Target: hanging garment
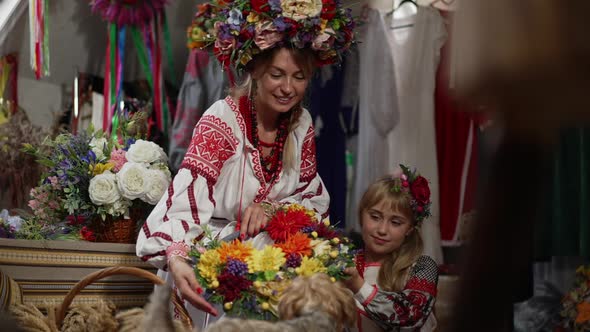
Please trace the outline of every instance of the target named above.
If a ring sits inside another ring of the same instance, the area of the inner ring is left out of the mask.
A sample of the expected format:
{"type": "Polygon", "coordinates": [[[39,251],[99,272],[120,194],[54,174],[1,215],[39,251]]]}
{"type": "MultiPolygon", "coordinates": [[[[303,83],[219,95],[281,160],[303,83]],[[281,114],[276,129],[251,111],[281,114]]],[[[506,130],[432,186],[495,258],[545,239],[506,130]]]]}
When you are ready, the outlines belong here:
{"type": "MultiPolygon", "coordinates": [[[[395,127],[399,120],[396,85],[393,58],[390,47],[382,47],[387,39],[388,29],[385,25],[380,13],[370,8],[367,13],[367,21],[360,33],[362,42],[359,47],[359,127],[354,188],[351,203],[355,211],[363,194],[370,184],[392,170],[388,156],[389,150],[386,143],[388,133],[395,127]]],[[[350,226],[357,231],[360,231],[360,226],[357,221],[350,226]]]]}
{"type": "MultiPolygon", "coordinates": [[[[459,105],[453,96],[450,85],[450,58],[451,38],[449,38],[441,51],[441,58],[436,78],[435,103],[436,139],[439,181],[440,217],[441,240],[443,245],[453,246],[460,245],[463,240],[467,240],[468,220],[473,215],[475,207],[478,150],[477,135],[480,122],[477,113],[467,111],[459,105]]],[[[446,14],[447,19],[451,18],[452,14],[446,14]]]]}
{"type": "Polygon", "coordinates": [[[424,243],[424,253],[434,258],[437,263],[442,263],[442,252],[440,238],[439,210],[440,202],[435,132],[434,107],[435,74],[439,61],[441,48],[446,38],[446,32],[443,19],[437,9],[419,7],[417,14],[405,18],[397,19],[394,14],[388,18],[381,16],[388,27],[388,41],[392,51],[394,62],[397,93],[397,102],[400,122],[388,135],[390,165],[397,165],[403,163],[417,168],[430,182],[432,204],[431,209],[432,216],[422,225],[422,236],[424,243]],[[394,28],[408,25],[414,25],[408,28],[394,28]]]}
{"type": "Polygon", "coordinates": [[[230,82],[230,72],[222,70],[218,62],[205,50],[194,49],[190,50],[183,82],[178,95],[177,106],[171,130],[169,150],[169,157],[171,170],[175,173],[179,170],[180,166],[191,140],[193,130],[195,125],[205,110],[216,101],[224,97],[230,82]]]}
{"type": "Polygon", "coordinates": [[[544,260],[556,256],[584,257],[590,259],[590,209],[589,205],[590,197],[590,132],[587,128],[571,128],[562,131],[559,143],[555,148],[552,169],[547,177],[547,184],[548,188],[545,203],[545,212],[542,219],[536,224],[535,233],[535,258],[544,260]]]}
{"type": "Polygon", "coordinates": [[[347,178],[346,161],[346,140],[352,108],[341,106],[343,89],[345,61],[341,66],[325,66],[311,82],[311,93],[310,112],[316,123],[316,134],[318,171],[330,195],[330,216],[331,222],[341,228],[345,228],[346,212],[347,178]]]}

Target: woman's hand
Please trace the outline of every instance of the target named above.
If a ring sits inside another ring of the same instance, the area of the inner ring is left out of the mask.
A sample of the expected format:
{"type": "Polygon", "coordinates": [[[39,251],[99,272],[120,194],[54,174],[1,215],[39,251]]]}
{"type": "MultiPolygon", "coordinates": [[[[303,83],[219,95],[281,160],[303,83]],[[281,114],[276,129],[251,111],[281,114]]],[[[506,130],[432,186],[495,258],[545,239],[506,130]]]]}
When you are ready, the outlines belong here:
{"type": "Polygon", "coordinates": [[[251,237],[259,233],[261,229],[265,226],[268,221],[267,217],[263,208],[260,203],[253,203],[247,207],[244,213],[240,228],[240,234],[243,239],[245,234],[251,237]]]}
{"type": "Polygon", "coordinates": [[[345,274],[349,276],[349,278],[342,280],[343,284],[348,288],[355,294],[360,290],[364,283],[364,279],[360,276],[358,271],[356,267],[349,267],[344,270],[345,274]]]}
{"type": "Polygon", "coordinates": [[[200,295],[203,291],[196,278],[193,270],[189,264],[181,257],[172,257],[169,262],[169,270],[173,277],[176,286],[180,292],[183,299],[186,300],[196,308],[209,313],[215,316],[219,315],[218,314],[217,310],[200,295]]]}

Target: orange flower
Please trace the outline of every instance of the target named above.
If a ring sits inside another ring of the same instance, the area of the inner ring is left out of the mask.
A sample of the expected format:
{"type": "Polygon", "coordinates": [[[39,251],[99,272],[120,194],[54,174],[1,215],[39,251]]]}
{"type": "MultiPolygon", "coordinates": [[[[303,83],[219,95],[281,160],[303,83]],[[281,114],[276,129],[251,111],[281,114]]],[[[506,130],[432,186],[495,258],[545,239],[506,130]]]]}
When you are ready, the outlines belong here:
{"type": "Polygon", "coordinates": [[[312,255],[312,250],[309,237],[307,235],[300,232],[298,232],[293,235],[289,236],[284,243],[279,243],[275,244],[275,247],[281,248],[285,254],[287,256],[292,253],[298,254],[302,256],[308,256],[308,257],[312,255]]]}
{"type": "Polygon", "coordinates": [[[230,242],[222,242],[221,246],[217,249],[220,255],[221,262],[225,263],[229,257],[238,260],[245,262],[246,258],[250,256],[253,248],[250,244],[241,242],[237,240],[230,242]]]}
{"type": "Polygon", "coordinates": [[[578,316],[576,318],[575,323],[578,324],[584,323],[590,321],[590,302],[585,301],[577,305],[578,316]]]}

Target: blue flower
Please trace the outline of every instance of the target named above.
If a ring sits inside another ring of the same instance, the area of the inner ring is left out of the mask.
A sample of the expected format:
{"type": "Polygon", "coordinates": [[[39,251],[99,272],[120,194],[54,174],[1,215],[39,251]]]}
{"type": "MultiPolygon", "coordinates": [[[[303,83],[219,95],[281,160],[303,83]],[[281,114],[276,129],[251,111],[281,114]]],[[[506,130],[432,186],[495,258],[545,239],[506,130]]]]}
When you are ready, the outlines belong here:
{"type": "Polygon", "coordinates": [[[239,29],[239,27],[242,22],[243,19],[241,11],[239,11],[239,10],[235,8],[230,11],[227,21],[230,25],[238,26],[238,31],[239,29]]]}

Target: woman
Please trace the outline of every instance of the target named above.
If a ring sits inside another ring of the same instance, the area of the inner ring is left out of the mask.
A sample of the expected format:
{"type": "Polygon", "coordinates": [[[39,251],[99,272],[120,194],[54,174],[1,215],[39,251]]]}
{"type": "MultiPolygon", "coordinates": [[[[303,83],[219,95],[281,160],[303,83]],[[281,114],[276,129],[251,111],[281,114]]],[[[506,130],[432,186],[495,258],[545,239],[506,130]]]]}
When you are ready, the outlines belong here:
{"type": "Polygon", "coordinates": [[[371,184],[364,194],[359,205],[359,217],[365,250],[356,257],[357,266],[344,270],[351,277],[344,282],[353,293],[359,310],[358,331],[433,331],[436,325],[436,321],[432,312],[437,291],[438,267],[432,258],[422,255],[423,246],[419,228],[422,222],[430,216],[430,192],[427,180],[402,165],[403,172],[392,177],[388,177],[371,184]]]}
{"type": "MultiPolygon", "coordinates": [[[[192,140],[177,176],[144,225],[137,241],[137,255],[160,269],[169,271],[176,287],[184,299],[198,309],[215,315],[219,312],[201,297],[202,290],[188,261],[187,253],[192,242],[202,238],[205,223],[221,240],[238,230],[241,238],[256,236],[264,226],[267,220],[260,203],[264,201],[296,202],[316,211],[321,220],[328,215],[329,197],[316,170],[314,131],[310,114],[300,106],[314,69],[318,65],[339,61],[352,42],[352,20],[349,13],[338,7],[336,3],[324,13],[321,2],[313,2],[318,6],[304,8],[292,3],[269,2],[263,6],[257,1],[252,3],[238,2],[215,4],[215,8],[227,6],[211,15],[211,22],[202,26],[215,27],[209,34],[215,36],[215,54],[223,66],[230,64],[245,72],[243,84],[232,90],[228,97],[215,103],[205,112],[195,128],[192,140]],[[247,19],[242,15],[248,11],[247,19]]],[[[198,13],[208,13],[205,7],[198,13]]]]}

